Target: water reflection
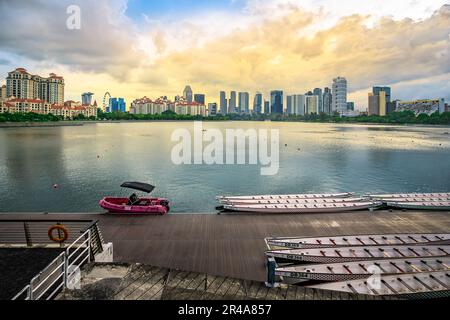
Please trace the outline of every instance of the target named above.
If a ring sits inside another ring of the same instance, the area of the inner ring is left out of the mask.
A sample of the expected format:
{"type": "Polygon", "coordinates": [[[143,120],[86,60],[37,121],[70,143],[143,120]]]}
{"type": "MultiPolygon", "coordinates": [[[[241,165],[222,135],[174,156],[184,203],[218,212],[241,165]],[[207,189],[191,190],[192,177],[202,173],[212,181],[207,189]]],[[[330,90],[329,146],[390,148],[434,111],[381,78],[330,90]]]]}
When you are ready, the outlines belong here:
{"type": "Polygon", "coordinates": [[[261,176],[259,166],[233,165],[221,165],[215,166],[197,165],[177,166],[172,164],[170,156],[173,144],[169,138],[175,129],[182,127],[192,130],[193,122],[148,122],[144,123],[92,124],[81,127],[0,129],[0,189],[1,211],[23,211],[84,212],[99,211],[97,201],[105,195],[120,194],[119,185],[126,180],[146,181],[157,185],[156,195],[170,198],[173,202],[172,208],[176,212],[212,212],[215,204],[214,197],[219,194],[323,192],[355,191],[360,192],[433,192],[450,190],[450,136],[443,133],[449,130],[444,127],[400,127],[298,123],[252,122],[203,122],[204,129],[238,129],[280,129],[280,170],[276,176],[261,176]]]}

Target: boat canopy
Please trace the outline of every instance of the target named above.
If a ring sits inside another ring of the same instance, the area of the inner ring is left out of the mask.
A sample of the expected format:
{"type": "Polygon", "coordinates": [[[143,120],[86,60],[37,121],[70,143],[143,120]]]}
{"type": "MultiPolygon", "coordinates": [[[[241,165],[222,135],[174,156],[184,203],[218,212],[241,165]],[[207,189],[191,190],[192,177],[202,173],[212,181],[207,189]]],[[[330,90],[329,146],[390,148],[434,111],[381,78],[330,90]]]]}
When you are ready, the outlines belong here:
{"type": "Polygon", "coordinates": [[[121,187],[126,188],[142,191],[147,193],[151,193],[154,189],[155,187],[149,184],[138,182],[124,182],[121,186],[121,187]]]}

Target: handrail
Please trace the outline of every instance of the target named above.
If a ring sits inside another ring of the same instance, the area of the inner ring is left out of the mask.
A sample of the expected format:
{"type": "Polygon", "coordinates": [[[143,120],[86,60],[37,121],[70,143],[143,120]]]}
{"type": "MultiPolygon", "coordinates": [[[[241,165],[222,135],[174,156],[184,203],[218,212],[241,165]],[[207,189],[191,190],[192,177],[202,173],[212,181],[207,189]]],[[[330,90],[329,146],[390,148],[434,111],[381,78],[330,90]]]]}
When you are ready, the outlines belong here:
{"type": "MultiPolygon", "coordinates": [[[[11,300],[17,300],[26,293],[25,300],[39,300],[47,294],[46,299],[50,299],[62,288],[66,288],[68,280],[75,272],[69,269],[73,266],[79,267],[85,263],[91,261],[91,256],[93,248],[91,244],[94,234],[92,228],[97,226],[98,221],[89,220],[89,227],[60,254],[51,262],[37,275],[31,279],[30,283],[26,286],[17,294],[11,300]],[[61,282],[55,289],[55,286],[60,280],[61,282]],[[55,276],[59,270],[60,274],[55,276]],[[45,278],[40,279],[41,276],[45,276],[45,278]],[[33,295],[37,292],[37,297],[33,295]],[[71,261],[70,260],[74,257],[76,258],[71,261]],[[49,281],[50,279],[51,283],[45,283],[49,281]],[[50,294],[49,290],[53,290],[50,294]],[[77,247],[73,250],[76,245],[77,247]]],[[[45,220],[43,221],[52,222],[49,220],[45,220]]],[[[76,220],[76,222],[80,222],[80,220],[76,220]]]]}

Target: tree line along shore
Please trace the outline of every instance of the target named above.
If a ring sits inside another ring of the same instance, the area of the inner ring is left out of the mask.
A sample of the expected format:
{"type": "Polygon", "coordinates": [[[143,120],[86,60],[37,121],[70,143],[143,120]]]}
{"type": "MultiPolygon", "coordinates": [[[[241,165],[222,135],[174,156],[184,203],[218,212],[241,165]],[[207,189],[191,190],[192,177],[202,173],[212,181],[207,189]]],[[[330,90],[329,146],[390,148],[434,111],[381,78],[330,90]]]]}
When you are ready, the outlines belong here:
{"type": "Polygon", "coordinates": [[[134,114],[117,112],[113,113],[106,113],[99,109],[96,117],[92,116],[88,118],[83,115],[79,115],[70,120],[66,120],[61,116],[56,116],[52,114],[22,113],[4,113],[0,114],[0,123],[15,122],[46,122],[95,121],[103,120],[108,121],[191,121],[199,120],[204,121],[263,121],[308,122],[353,123],[368,123],[391,124],[417,124],[440,125],[450,125],[450,112],[427,114],[421,114],[417,116],[411,111],[394,112],[384,116],[370,115],[364,115],[353,117],[342,117],[336,113],[331,115],[325,114],[293,115],[272,114],[268,115],[262,114],[238,114],[218,115],[206,117],[200,116],[180,115],[171,111],[167,111],[161,114],[149,115],[151,114],[134,114]]]}

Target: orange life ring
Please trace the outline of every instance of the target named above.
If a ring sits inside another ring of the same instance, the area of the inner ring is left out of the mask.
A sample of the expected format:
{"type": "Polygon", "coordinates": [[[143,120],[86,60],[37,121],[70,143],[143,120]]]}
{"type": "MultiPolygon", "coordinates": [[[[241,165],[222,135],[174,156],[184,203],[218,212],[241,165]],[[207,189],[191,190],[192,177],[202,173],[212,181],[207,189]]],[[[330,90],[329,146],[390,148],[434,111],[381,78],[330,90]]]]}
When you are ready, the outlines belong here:
{"type": "Polygon", "coordinates": [[[57,243],[62,243],[66,241],[68,239],[69,235],[68,229],[62,225],[57,224],[49,228],[48,233],[49,239],[57,243]],[[60,231],[58,233],[62,232],[62,236],[60,237],[56,237],[53,235],[53,231],[54,231],[56,230],[60,231]]]}

